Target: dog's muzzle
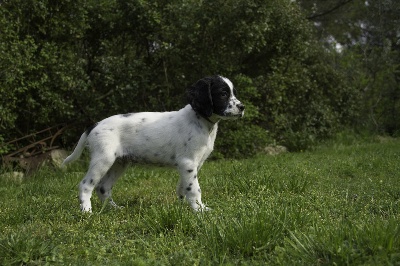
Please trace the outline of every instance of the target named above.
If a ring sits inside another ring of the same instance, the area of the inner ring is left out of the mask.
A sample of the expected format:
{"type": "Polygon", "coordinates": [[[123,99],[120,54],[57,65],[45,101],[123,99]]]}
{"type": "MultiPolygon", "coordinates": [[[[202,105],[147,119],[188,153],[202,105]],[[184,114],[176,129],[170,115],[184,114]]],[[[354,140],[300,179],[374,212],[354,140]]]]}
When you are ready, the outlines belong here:
{"type": "Polygon", "coordinates": [[[235,110],[231,110],[224,112],[223,118],[224,117],[226,119],[234,119],[243,117],[244,115],[245,106],[241,103],[237,103],[235,107],[237,107],[233,109],[235,110]]]}

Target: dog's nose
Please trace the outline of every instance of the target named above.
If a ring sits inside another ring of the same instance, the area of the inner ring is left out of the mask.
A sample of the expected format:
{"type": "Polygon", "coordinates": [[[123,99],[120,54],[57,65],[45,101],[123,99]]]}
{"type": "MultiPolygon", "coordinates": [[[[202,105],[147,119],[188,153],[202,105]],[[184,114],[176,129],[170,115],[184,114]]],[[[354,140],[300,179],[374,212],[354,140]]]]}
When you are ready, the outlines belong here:
{"type": "Polygon", "coordinates": [[[244,111],[245,107],[242,103],[238,104],[237,106],[240,111],[244,111]]]}

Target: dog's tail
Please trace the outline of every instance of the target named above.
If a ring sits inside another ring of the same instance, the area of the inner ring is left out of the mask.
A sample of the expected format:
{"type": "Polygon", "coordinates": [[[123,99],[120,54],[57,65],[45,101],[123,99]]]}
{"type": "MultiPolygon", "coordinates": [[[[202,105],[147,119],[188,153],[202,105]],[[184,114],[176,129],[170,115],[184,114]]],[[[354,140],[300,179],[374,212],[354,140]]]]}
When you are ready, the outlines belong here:
{"type": "Polygon", "coordinates": [[[81,136],[72,154],[71,154],[63,161],[62,166],[64,166],[69,163],[74,161],[80,157],[85,147],[86,142],[88,134],[86,130],[81,136]]]}

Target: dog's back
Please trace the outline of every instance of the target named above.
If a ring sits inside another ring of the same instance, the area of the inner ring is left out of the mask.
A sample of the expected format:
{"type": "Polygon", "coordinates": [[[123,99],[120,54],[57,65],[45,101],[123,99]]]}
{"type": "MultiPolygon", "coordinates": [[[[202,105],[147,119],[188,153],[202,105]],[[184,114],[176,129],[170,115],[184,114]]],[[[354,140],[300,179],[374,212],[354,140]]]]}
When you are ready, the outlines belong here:
{"type": "Polygon", "coordinates": [[[204,153],[210,153],[213,147],[217,128],[217,124],[210,126],[201,122],[199,117],[193,111],[189,105],[180,110],[172,112],[146,112],[112,116],[99,122],[91,131],[87,139],[93,157],[98,153],[114,153],[115,158],[124,162],[145,163],[151,163],[175,166],[178,162],[176,161],[183,157],[192,158],[196,152],[202,158],[204,153]],[[212,129],[215,134],[209,134],[212,129]]]}

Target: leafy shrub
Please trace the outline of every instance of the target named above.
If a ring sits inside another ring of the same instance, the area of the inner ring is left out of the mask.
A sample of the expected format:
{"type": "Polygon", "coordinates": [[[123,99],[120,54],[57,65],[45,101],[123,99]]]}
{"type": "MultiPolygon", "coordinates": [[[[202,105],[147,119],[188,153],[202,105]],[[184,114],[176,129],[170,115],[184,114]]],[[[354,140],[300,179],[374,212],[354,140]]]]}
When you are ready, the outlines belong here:
{"type": "Polygon", "coordinates": [[[0,134],[5,139],[28,134],[56,124],[74,122],[81,126],[66,133],[60,145],[73,146],[84,126],[114,114],[128,112],[173,110],[181,107],[185,88],[203,76],[221,74],[232,79],[238,88],[240,98],[247,106],[245,119],[236,123],[232,122],[221,126],[218,146],[224,156],[248,156],[253,154],[272,137],[283,143],[289,143],[293,150],[307,148],[311,143],[309,139],[322,139],[331,134],[347,117],[351,108],[352,91],[345,86],[325,51],[318,48],[309,24],[296,3],[292,1],[221,0],[213,1],[143,1],[139,0],[121,1],[96,0],[67,2],[40,0],[17,1],[4,1],[0,13],[0,25],[4,32],[1,36],[0,52],[6,56],[0,63],[1,120],[0,125],[0,134]],[[232,151],[233,146],[241,151],[232,151]]]}
{"type": "Polygon", "coordinates": [[[229,125],[221,125],[219,129],[218,137],[216,141],[214,155],[213,153],[214,158],[228,157],[229,158],[242,158],[248,156],[252,156],[261,151],[267,144],[272,142],[271,138],[266,130],[256,125],[252,125],[247,122],[239,122],[234,124],[233,125],[231,121],[229,125]]]}

